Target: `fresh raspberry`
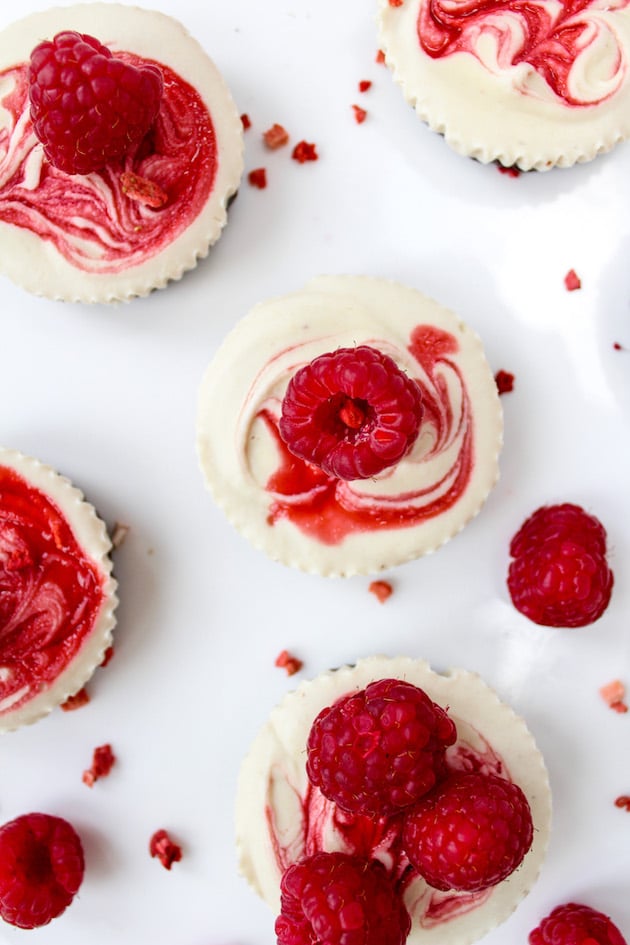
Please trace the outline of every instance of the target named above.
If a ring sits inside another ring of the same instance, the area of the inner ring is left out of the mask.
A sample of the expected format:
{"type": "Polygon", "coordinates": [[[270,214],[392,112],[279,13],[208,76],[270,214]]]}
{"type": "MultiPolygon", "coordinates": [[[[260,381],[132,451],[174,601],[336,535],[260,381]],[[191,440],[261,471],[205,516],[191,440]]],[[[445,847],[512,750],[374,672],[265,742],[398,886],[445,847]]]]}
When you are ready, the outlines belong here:
{"type": "Polygon", "coordinates": [[[529,945],[626,945],[626,941],[619,930],[606,915],[588,906],[574,903],[569,903],[557,907],[541,921],[540,925],[529,934],[529,945]]]}
{"type": "Polygon", "coordinates": [[[401,945],[405,942],[411,926],[410,917],[383,864],[375,860],[370,861],[340,853],[319,852],[289,867],[284,874],[281,883],[281,913],[275,924],[278,945],[401,945]]]}
{"type": "Polygon", "coordinates": [[[368,478],[395,464],[410,450],[418,435],[423,412],[420,390],[416,382],[401,371],[390,357],[367,345],[354,348],[342,348],[320,356],[298,371],[290,381],[283,401],[279,430],[281,436],[293,454],[320,467],[329,475],[345,480],[368,478]]]}
{"type": "Polygon", "coordinates": [[[403,847],[412,864],[431,886],[440,890],[480,891],[494,885],[503,880],[515,870],[531,846],[533,835],[533,826],[530,808],[526,797],[518,786],[498,776],[468,772],[453,774],[444,780],[411,811],[406,815],[403,830],[403,847]]]}
{"type": "Polygon", "coordinates": [[[0,826],[0,915],[6,922],[24,929],[32,929],[46,924],[59,915],[70,905],[82,882],[84,871],[84,858],[81,840],[72,826],[65,819],[41,813],[29,813],[0,826]]]}
{"type": "Polygon", "coordinates": [[[324,795],[346,811],[374,816],[390,816],[413,804],[435,785],[445,773],[445,749],[456,741],[456,727],[443,709],[431,701],[424,691],[407,682],[396,679],[384,679],[369,684],[366,689],[343,697],[322,711],[315,720],[308,737],[306,770],[311,783],[319,788],[324,795]]]}
{"type": "Polygon", "coordinates": [[[592,623],[600,617],[608,605],[613,588],[613,574],[606,561],[606,533],[601,523],[578,506],[569,504],[541,507],[524,523],[510,543],[510,554],[514,559],[510,564],[507,583],[514,606],[522,613],[536,623],[547,626],[564,627],[580,627],[592,623]]]}
{"type": "Polygon", "coordinates": [[[110,50],[93,37],[73,31],[65,31],[38,45],[31,54],[29,72],[29,93],[34,130],[50,163],[68,174],[87,174],[123,157],[133,151],[142,140],[158,115],[164,80],[159,69],[151,65],[135,67],[112,55],[110,50]]]}

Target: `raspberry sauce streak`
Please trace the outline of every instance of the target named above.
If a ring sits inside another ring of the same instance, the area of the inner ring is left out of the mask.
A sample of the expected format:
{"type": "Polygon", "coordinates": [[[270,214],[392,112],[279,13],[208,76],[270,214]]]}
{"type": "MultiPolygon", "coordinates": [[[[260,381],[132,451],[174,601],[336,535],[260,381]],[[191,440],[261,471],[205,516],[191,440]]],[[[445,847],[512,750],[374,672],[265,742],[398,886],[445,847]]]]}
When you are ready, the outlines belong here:
{"type": "MultiPolygon", "coordinates": [[[[595,0],[560,0],[559,4],[535,0],[432,0],[421,4],[417,24],[419,42],[425,53],[436,60],[457,53],[469,53],[492,72],[503,73],[522,65],[528,66],[538,74],[561,102],[568,107],[585,107],[599,104],[614,95],[625,80],[627,67],[622,41],[615,31],[611,14],[628,6],[629,0],[616,0],[603,6],[595,0]]],[[[523,88],[518,89],[525,94],[535,94],[523,88]]]]}
{"type": "Polygon", "coordinates": [[[438,479],[397,495],[378,493],[378,482],[387,480],[395,471],[390,470],[374,481],[374,489],[368,494],[350,483],[330,477],[320,469],[292,455],[279,436],[277,415],[268,407],[258,413],[276,444],[280,465],[267,482],[266,490],[274,495],[268,516],[271,525],[282,518],[287,518],[304,532],[325,544],[338,544],[351,533],[416,526],[448,511],[462,497],[470,478],[474,461],[474,430],[471,404],[462,375],[453,357],[460,347],[454,335],[428,325],[419,325],[412,333],[408,349],[420,369],[415,378],[421,389],[424,413],[420,437],[431,430],[431,447],[418,459],[413,451],[402,463],[417,464],[420,482],[423,468],[441,455],[454,454],[447,470],[441,472],[438,479]],[[453,383],[457,389],[458,409],[454,409],[453,383]]]}
{"type": "Polygon", "coordinates": [[[123,52],[117,57],[132,65],[152,63],[163,72],[164,91],[159,113],[154,126],[135,154],[90,175],[68,175],[48,163],[34,134],[29,115],[27,63],[0,73],[0,221],[28,230],[51,244],[70,264],[83,271],[98,274],[118,273],[146,261],[168,246],[198,216],[212,189],[218,165],[216,138],[211,118],[197,91],[166,66],[123,52]],[[158,211],[124,195],[119,175],[126,170],[147,179],[166,193],[168,201],[158,211]]]}
{"type": "MultiPolygon", "coordinates": [[[[271,799],[277,788],[271,782],[268,787],[268,802],[265,811],[268,832],[278,870],[282,873],[301,858],[322,851],[331,852],[336,850],[369,859],[375,858],[382,862],[402,891],[414,925],[429,929],[472,911],[487,901],[492,892],[492,888],[474,893],[453,891],[443,892],[430,888],[410,864],[401,845],[402,821],[400,816],[375,818],[347,813],[325,798],[318,789],[309,784],[303,795],[291,785],[287,785],[292,795],[292,809],[299,813],[298,822],[289,832],[278,824],[271,799]]],[[[503,761],[479,733],[475,732],[476,749],[461,739],[447,750],[447,758],[450,769],[456,771],[471,771],[497,775],[509,780],[509,774],[503,761]]],[[[285,776],[277,770],[272,773],[275,778],[285,776]]]]}
{"type": "Polygon", "coordinates": [[[83,552],[59,508],[40,491],[32,487],[10,468],[0,466],[0,713],[18,707],[49,686],[70,663],[91,631],[104,599],[104,577],[83,552]]]}

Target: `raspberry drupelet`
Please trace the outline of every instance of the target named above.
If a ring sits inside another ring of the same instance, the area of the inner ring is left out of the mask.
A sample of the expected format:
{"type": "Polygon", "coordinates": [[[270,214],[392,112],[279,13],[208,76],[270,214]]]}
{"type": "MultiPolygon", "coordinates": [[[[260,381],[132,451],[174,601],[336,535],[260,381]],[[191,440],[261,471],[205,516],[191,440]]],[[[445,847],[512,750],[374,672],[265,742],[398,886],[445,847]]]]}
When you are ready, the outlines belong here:
{"type": "Polygon", "coordinates": [[[421,394],[417,383],[403,372],[390,357],[367,345],[342,349],[321,355],[298,371],[290,381],[283,400],[279,431],[282,438],[293,454],[320,467],[328,474],[338,479],[349,480],[369,478],[398,463],[411,449],[418,435],[423,414],[421,394]]]}
{"type": "Polygon", "coordinates": [[[554,908],[529,935],[529,945],[626,945],[626,941],[620,931],[606,915],[586,905],[574,903],[568,903],[554,908]]]}
{"type": "Polygon", "coordinates": [[[100,169],[110,162],[119,160],[137,148],[156,118],[162,97],[163,81],[161,71],[153,65],[135,67],[112,55],[110,50],[93,37],[73,31],[63,31],[51,40],[40,43],[32,52],[29,69],[29,94],[34,130],[50,163],[68,174],[87,174],[100,169]]]}
{"type": "Polygon", "coordinates": [[[29,813],[0,826],[0,915],[6,922],[24,929],[32,929],[46,924],[59,915],[70,905],[81,884],[84,873],[84,856],[80,838],[72,826],[64,819],[41,813],[29,813]]]}
{"type": "Polygon", "coordinates": [[[312,726],[307,743],[307,772],[310,782],[319,788],[324,796],[346,811],[374,816],[388,816],[398,813],[413,804],[429,791],[446,772],[445,750],[456,741],[456,727],[442,708],[437,705],[418,687],[397,679],[384,679],[370,684],[362,691],[343,697],[318,715],[312,726]]]}

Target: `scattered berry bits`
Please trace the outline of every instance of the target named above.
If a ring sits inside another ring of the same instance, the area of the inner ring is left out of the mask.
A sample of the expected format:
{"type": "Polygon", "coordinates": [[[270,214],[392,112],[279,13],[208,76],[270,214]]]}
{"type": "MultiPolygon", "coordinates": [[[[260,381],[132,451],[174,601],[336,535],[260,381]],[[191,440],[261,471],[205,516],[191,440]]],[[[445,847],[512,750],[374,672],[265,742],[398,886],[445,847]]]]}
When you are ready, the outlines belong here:
{"type": "Polygon", "coordinates": [[[295,145],[292,154],[292,158],[301,164],[312,161],[318,160],[319,156],[316,150],[316,145],[302,140],[295,145]]]}
{"type": "Polygon", "coordinates": [[[313,945],[324,942],[328,945],[404,945],[412,923],[401,897],[381,862],[341,853],[318,852],[295,863],[286,870],[281,881],[281,912],[274,924],[278,945],[313,945]]]}
{"type": "Polygon", "coordinates": [[[285,649],[280,652],[275,661],[275,667],[284,668],[288,676],[291,676],[298,672],[303,666],[303,662],[291,654],[285,649]]]}
{"type": "Polygon", "coordinates": [[[263,140],[266,147],[271,150],[275,150],[286,145],[289,140],[289,135],[285,128],[281,125],[276,123],[263,133],[263,140]]]}
{"type": "Polygon", "coordinates": [[[180,846],[173,841],[166,830],[160,829],[155,832],[150,839],[149,846],[149,850],[151,857],[157,857],[163,866],[169,871],[173,863],[178,862],[182,859],[182,850],[180,846]]]}
{"type": "Polygon", "coordinates": [[[251,186],[253,186],[259,189],[265,189],[267,186],[266,168],[258,168],[249,172],[248,176],[248,180],[251,186]]]}
{"type": "Polygon", "coordinates": [[[581,289],[581,281],[577,274],[572,268],[566,275],[564,279],[565,286],[568,291],[573,291],[581,289]]]}
{"type": "Polygon", "coordinates": [[[366,119],[367,115],[367,111],[359,106],[355,104],[351,106],[354,113],[354,117],[357,124],[362,124],[366,119]]]}
{"type": "Polygon", "coordinates": [[[84,855],[80,838],[70,823],[61,818],[41,813],[29,813],[0,826],[0,917],[10,924],[25,929],[31,929],[45,925],[58,916],[70,905],[82,882],[84,873],[84,855]]]}
{"type": "Polygon", "coordinates": [[[100,665],[103,668],[107,666],[113,657],[115,653],[115,649],[113,645],[110,645],[106,650],[104,654],[103,659],[100,665]]]}
{"type": "Polygon", "coordinates": [[[247,113],[245,113],[240,116],[242,125],[244,130],[248,130],[251,126],[251,121],[247,113]]]}
{"type": "Polygon", "coordinates": [[[153,209],[160,209],[168,202],[168,194],[154,182],[148,179],[130,172],[125,171],[120,176],[121,187],[123,194],[140,203],[153,209]]]}
{"type": "Polygon", "coordinates": [[[372,87],[372,82],[369,80],[360,80],[358,86],[359,92],[364,93],[368,91],[372,87]]]}
{"type": "Polygon", "coordinates": [[[73,711],[84,706],[90,702],[90,697],[87,690],[84,686],[82,689],[67,698],[61,705],[61,709],[64,711],[73,711]]]}
{"type": "Polygon", "coordinates": [[[619,808],[624,809],[630,813],[630,796],[626,795],[622,795],[617,797],[615,801],[615,806],[619,808]]]}
{"type": "Polygon", "coordinates": [[[529,945],[627,945],[619,930],[607,916],[585,905],[573,903],[569,903],[555,908],[529,935],[529,945]]]}
{"type": "Polygon", "coordinates": [[[91,768],[84,771],[82,779],[85,784],[90,787],[100,778],[108,776],[116,760],[110,744],[105,744],[94,749],[92,765],[91,768]]]}
{"type": "Polygon", "coordinates": [[[615,680],[600,688],[600,694],[610,708],[617,712],[622,713],[628,712],[628,707],[625,701],[626,690],[624,684],[619,680],[615,680]]]}
{"type": "Polygon", "coordinates": [[[50,163],[68,174],[88,174],[124,157],[138,146],[152,125],[159,111],[163,89],[163,81],[161,71],[151,64],[137,68],[114,57],[109,49],[93,37],[73,31],[63,31],[51,40],[40,43],[31,54],[28,74],[30,106],[34,130],[50,163]]]}
{"type": "Polygon", "coordinates": [[[539,508],[521,527],[510,543],[510,554],[514,560],[510,563],[507,582],[513,605],[522,613],[537,624],[558,627],[581,627],[592,623],[602,615],[609,603],[613,586],[613,574],[606,561],[606,533],[601,523],[578,506],[567,503],[539,508]]]}
{"type": "Polygon", "coordinates": [[[295,373],[289,384],[283,400],[279,429],[280,435],[293,454],[318,466],[329,475],[342,480],[366,479],[399,462],[411,449],[419,433],[423,410],[420,390],[416,382],[407,376],[390,357],[364,344],[355,348],[343,348],[321,355],[295,373]]]}
{"type": "Polygon", "coordinates": [[[385,55],[383,51],[379,49],[376,54],[375,60],[377,64],[384,64],[385,62],[385,55]]]}
{"type": "Polygon", "coordinates": [[[395,8],[400,7],[403,5],[404,0],[389,0],[389,4],[390,6],[395,8]]]}
{"type": "Polygon", "coordinates": [[[380,603],[384,603],[389,598],[393,592],[393,587],[389,582],[382,580],[376,580],[371,582],[368,589],[377,599],[380,603]]]}
{"type": "Polygon", "coordinates": [[[496,383],[499,395],[502,395],[513,391],[515,379],[514,374],[500,369],[495,375],[495,383],[496,383]]]}
{"type": "Polygon", "coordinates": [[[456,739],[455,725],[442,708],[434,703],[422,689],[397,679],[384,679],[372,683],[363,690],[343,697],[320,712],[312,725],[307,742],[307,774],[311,783],[320,789],[323,795],[346,811],[374,816],[386,816],[397,813],[414,804],[446,774],[445,751],[456,739]]]}
{"type": "Polygon", "coordinates": [[[620,351],[625,350],[623,346],[619,343],[614,341],[613,345],[613,349],[617,351],[620,351]]]}
{"type": "Polygon", "coordinates": [[[521,174],[520,170],[517,166],[513,165],[509,166],[505,166],[501,163],[497,163],[496,166],[499,172],[504,175],[510,177],[514,178],[518,178],[521,174]]]}

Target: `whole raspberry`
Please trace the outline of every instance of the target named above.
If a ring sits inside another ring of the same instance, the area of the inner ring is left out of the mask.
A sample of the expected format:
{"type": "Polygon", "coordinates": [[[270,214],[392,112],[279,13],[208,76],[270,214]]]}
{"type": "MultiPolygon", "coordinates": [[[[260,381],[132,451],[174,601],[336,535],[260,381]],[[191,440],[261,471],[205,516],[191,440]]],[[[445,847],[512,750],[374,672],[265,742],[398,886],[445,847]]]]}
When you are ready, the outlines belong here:
{"type": "Polygon", "coordinates": [[[281,883],[281,913],[275,924],[278,945],[404,945],[411,925],[408,913],[383,864],[374,860],[370,861],[340,853],[319,852],[287,868],[281,883]]]}
{"type": "Polygon", "coordinates": [[[41,813],[30,813],[0,826],[0,915],[6,922],[24,929],[32,929],[46,924],[63,912],[72,901],[82,882],[84,871],[84,859],[81,841],[73,827],[64,819],[41,813]]]}
{"type": "Polygon", "coordinates": [[[609,603],[613,585],[613,574],[606,561],[606,533],[601,523],[578,506],[569,503],[539,508],[521,527],[510,543],[510,553],[514,558],[509,567],[507,584],[514,606],[522,613],[536,623],[547,626],[564,627],[580,627],[592,623],[602,615],[609,603]]]}
{"type": "Polygon", "coordinates": [[[72,31],[64,31],[38,45],[31,54],[28,77],[31,114],[35,132],[50,163],[68,174],[87,174],[123,157],[133,151],[144,137],[156,118],[159,109],[163,86],[161,71],[150,64],[137,68],[113,56],[110,50],[93,37],[72,31]]]}
{"type": "Polygon", "coordinates": [[[626,945],[626,941],[619,930],[606,915],[588,906],[574,903],[569,903],[557,907],[541,921],[540,925],[529,934],[529,945],[626,945]]]}
{"type": "Polygon", "coordinates": [[[306,770],[310,781],[329,799],[348,812],[380,816],[396,814],[413,804],[435,785],[445,772],[445,749],[456,741],[456,727],[444,710],[433,702],[421,689],[401,680],[385,679],[370,684],[364,690],[344,696],[317,716],[308,737],[306,770]]]}
{"type": "Polygon", "coordinates": [[[279,430],[281,436],[293,454],[320,467],[329,475],[345,480],[368,478],[399,462],[411,448],[418,435],[423,412],[420,389],[417,383],[400,370],[391,358],[366,345],[353,348],[342,348],[320,356],[298,371],[290,381],[283,401],[279,430]]]}
{"type": "Polygon", "coordinates": [[[406,816],[403,827],[403,847],[412,864],[432,887],[441,890],[479,891],[494,885],[503,880],[516,869],[531,846],[533,835],[533,826],[530,808],[526,797],[518,786],[497,776],[468,772],[453,774],[443,781],[406,816]]]}

